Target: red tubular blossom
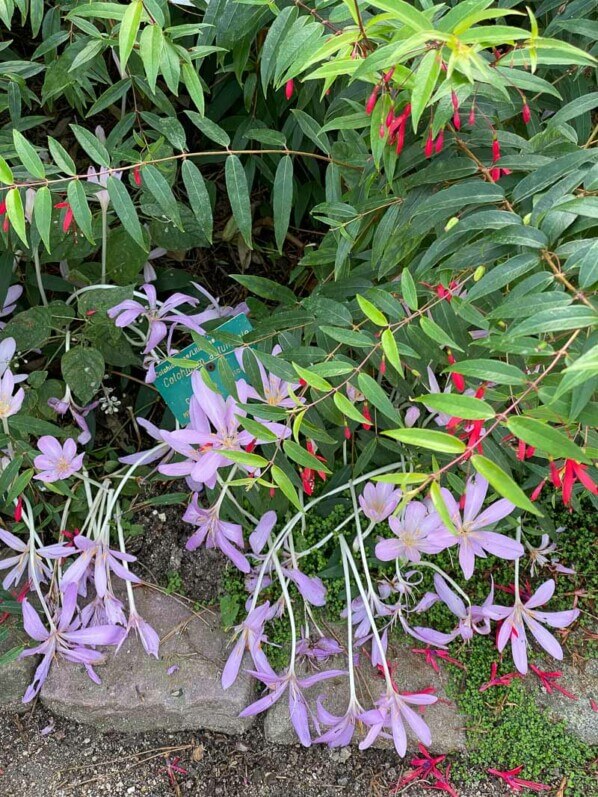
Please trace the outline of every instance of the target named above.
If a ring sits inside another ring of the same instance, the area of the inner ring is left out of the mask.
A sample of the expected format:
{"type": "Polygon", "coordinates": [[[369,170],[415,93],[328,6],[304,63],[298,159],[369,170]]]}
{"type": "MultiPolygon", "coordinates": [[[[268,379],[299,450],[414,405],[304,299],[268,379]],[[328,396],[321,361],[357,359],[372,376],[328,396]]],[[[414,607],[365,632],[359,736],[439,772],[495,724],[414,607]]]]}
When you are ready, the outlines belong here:
{"type": "Polygon", "coordinates": [[[405,134],[405,129],[406,127],[405,120],[404,118],[398,128],[397,133],[396,154],[399,156],[404,146],[405,134]]]}
{"type": "Polygon", "coordinates": [[[290,79],[286,82],[285,87],[285,99],[290,100],[293,95],[294,91],[294,79],[290,79]]]}
{"type": "Polygon", "coordinates": [[[536,501],[539,497],[546,482],[546,479],[543,479],[536,487],[533,491],[530,497],[530,499],[532,502],[536,501]]]}
{"type": "Polygon", "coordinates": [[[362,426],[364,430],[369,431],[372,427],[372,417],[367,402],[365,402],[362,411],[363,416],[367,419],[368,423],[363,423],[362,426]]]}
{"type": "Polygon", "coordinates": [[[439,133],[436,139],[434,148],[436,153],[440,153],[443,147],[444,141],[444,129],[442,129],[439,133]]]}
{"type": "Polygon", "coordinates": [[[517,459],[520,461],[524,461],[525,457],[526,447],[525,441],[524,441],[520,439],[518,442],[517,453],[517,459]]]}
{"type": "Polygon", "coordinates": [[[382,139],[384,139],[386,134],[386,128],[384,124],[381,124],[379,127],[379,137],[382,139]]]}
{"type": "Polygon", "coordinates": [[[453,114],[453,125],[457,131],[460,131],[461,127],[461,121],[459,112],[456,109],[453,114]]]}
{"type": "Polygon", "coordinates": [[[395,70],[394,66],[385,73],[383,75],[382,79],[385,84],[389,83],[392,78],[393,75],[395,70]]]}
{"type": "Polygon", "coordinates": [[[500,146],[498,139],[494,138],[492,142],[492,157],[493,163],[497,162],[501,157],[500,146]]]}
{"type": "Polygon", "coordinates": [[[573,462],[573,467],[576,477],[591,494],[598,495],[598,487],[587,473],[586,470],[586,465],[577,462],[573,462]]]}
{"type": "Polygon", "coordinates": [[[3,200],[4,201],[0,202],[0,215],[4,215],[5,214],[7,209],[6,206],[6,202],[3,200]]]}
{"type": "Polygon", "coordinates": [[[344,427],[344,436],[347,440],[351,439],[351,432],[350,428],[346,425],[344,427]]]}
{"type": "Polygon", "coordinates": [[[531,119],[531,112],[527,102],[524,102],[523,106],[522,107],[522,117],[525,124],[529,123],[531,119]]]}
{"type": "Polygon", "coordinates": [[[573,488],[575,481],[575,476],[574,461],[567,459],[565,465],[564,475],[562,481],[562,491],[563,503],[567,506],[570,504],[573,488]]]}
{"type": "Polygon", "coordinates": [[[15,522],[19,522],[22,520],[22,516],[23,500],[22,496],[19,496],[15,507],[14,514],[14,518],[15,522]]]}
{"type": "Polygon", "coordinates": [[[556,465],[552,460],[549,466],[550,477],[552,485],[557,488],[561,488],[562,484],[560,475],[559,470],[556,465]]]}
{"type": "Polygon", "coordinates": [[[388,113],[385,122],[386,127],[389,128],[391,127],[395,118],[394,115],[394,110],[395,109],[391,108],[388,113]]]}
{"type": "Polygon", "coordinates": [[[501,171],[500,168],[492,168],[490,171],[490,175],[491,179],[493,182],[497,182],[500,178],[501,171]]]}
{"type": "Polygon", "coordinates": [[[544,671],[533,664],[528,665],[531,670],[540,680],[542,685],[548,694],[552,694],[553,691],[556,690],[568,698],[573,700],[577,700],[577,697],[557,683],[555,682],[562,677],[562,671],[544,671]]]}
{"type": "Polygon", "coordinates": [[[3,232],[7,233],[9,231],[10,225],[9,221],[8,216],[5,216],[3,222],[2,226],[3,232]]]}
{"type": "Polygon", "coordinates": [[[452,91],[451,92],[451,100],[453,109],[456,111],[459,109],[459,102],[458,97],[454,90],[452,91]]]}
{"type": "Polygon", "coordinates": [[[372,91],[366,103],[365,109],[367,114],[371,115],[374,109],[377,102],[380,88],[377,84],[372,91]]]}
{"type": "Polygon", "coordinates": [[[468,123],[471,127],[475,124],[476,119],[475,110],[475,106],[472,104],[468,119],[468,123]]]}
{"type": "Polygon", "coordinates": [[[141,186],[142,182],[141,174],[141,170],[139,165],[135,165],[133,169],[133,177],[135,184],[139,187],[141,186]]]}
{"type": "Polygon", "coordinates": [[[515,792],[520,792],[526,789],[533,791],[548,791],[552,788],[545,784],[526,780],[518,777],[523,769],[523,764],[511,770],[503,771],[491,768],[487,769],[487,772],[501,779],[515,792]]]}
{"type": "Polygon", "coordinates": [[[386,360],[384,356],[383,355],[379,368],[379,374],[383,376],[386,372],[386,360]]]}
{"type": "MultiPolygon", "coordinates": [[[[465,380],[462,374],[454,372],[451,375],[451,380],[455,388],[459,392],[463,392],[465,389],[465,380]]],[[[447,354],[447,358],[450,365],[454,365],[456,361],[453,354],[449,351],[447,354]]]]}
{"type": "Polygon", "coordinates": [[[424,153],[426,158],[430,158],[432,156],[434,149],[434,140],[431,131],[430,131],[426,140],[424,149],[424,153]]]}

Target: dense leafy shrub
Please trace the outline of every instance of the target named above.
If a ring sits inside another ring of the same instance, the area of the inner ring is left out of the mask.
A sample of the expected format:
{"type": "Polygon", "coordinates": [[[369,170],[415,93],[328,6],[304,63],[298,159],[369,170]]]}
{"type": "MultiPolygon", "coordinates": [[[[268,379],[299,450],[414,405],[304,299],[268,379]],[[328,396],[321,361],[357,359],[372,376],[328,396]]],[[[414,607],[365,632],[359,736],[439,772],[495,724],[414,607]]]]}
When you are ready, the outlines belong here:
{"type": "Polygon", "coordinates": [[[133,522],[139,476],[155,485],[154,503],[187,503],[184,520],[197,527],[186,547],[218,547],[246,577],[247,600],[224,601],[238,635],[223,675],[224,687],[233,682],[246,648],[267,691],[246,713],[262,711],[285,693],[300,740],[309,745],[313,726],[324,743],[347,744],[357,726],[368,731],[362,746],[389,732],[399,753],[405,753],[404,719],[426,744],[429,729],[410,705],[433,704],[436,696],[398,694],[384,653],[388,633],[395,627],[438,650],[499,623],[498,647],[511,645],[517,670],[527,671],[526,629],[550,654],[562,657],[561,644],[541,624],[563,629],[576,619],[578,610],[538,611],[552,596],[552,578],[540,585],[532,598],[519,583],[521,560],[530,552],[537,568],[567,573],[553,552],[557,534],[547,507],[579,508],[580,495],[597,500],[592,470],[596,452],[596,195],[595,58],[587,48],[595,32],[594,2],[537,3],[534,13],[516,2],[372,2],[270,3],[228,0],[31,3],[8,1],[0,7],[5,32],[2,50],[0,164],[2,235],[0,282],[3,316],[0,400],[4,457],[0,483],[5,509],[16,505],[11,531],[0,536],[16,554],[2,561],[7,589],[28,577],[42,604],[44,621],[23,601],[25,627],[45,656],[25,699],[37,694],[55,654],[92,668],[104,657],[94,645],[115,644],[135,628],[148,652],[158,656],[157,635],[136,612],[124,530],[133,522]],[[375,707],[360,706],[354,690],[353,655],[348,656],[349,703],[345,717],[310,717],[301,688],[339,672],[325,669],[306,679],[296,667],[297,653],[321,645],[316,659],[354,646],[367,645],[385,680],[375,707]],[[322,546],[333,546],[334,605],[343,597],[347,639],[319,641],[312,610],[328,600],[318,558],[322,546]],[[513,599],[497,601],[489,585],[486,599],[473,606],[462,585],[483,570],[487,553],[514,563],[513,599]],[[250,295],[224,307],[206,289],[214,243],[235,265],[229,272],[250,295]],[[277,675],[267,657],[266,632],[278,619],[290,629],[290,659],[277,675]],[[442,631],[412,618],[440,600],[452,611],[453,625],[442,631]],[[128,612],[113,591],[119,578],[128,585],[128,612]],[[312,517],[338,517],[316,532],[312,517]],[[371,575],[381,562],[389,563],[376,584],[371,575]],[[139,452],[146,432],[154,447],[139,452]]]}

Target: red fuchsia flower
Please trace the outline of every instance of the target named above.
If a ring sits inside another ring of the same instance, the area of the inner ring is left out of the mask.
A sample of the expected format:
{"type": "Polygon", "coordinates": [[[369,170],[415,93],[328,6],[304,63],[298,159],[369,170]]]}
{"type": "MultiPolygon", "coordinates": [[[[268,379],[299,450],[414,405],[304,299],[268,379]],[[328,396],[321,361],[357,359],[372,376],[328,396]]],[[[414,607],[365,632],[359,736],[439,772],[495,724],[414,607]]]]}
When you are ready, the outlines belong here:
{"type": "Polygon", "coordinates": [[[14,514],[14,518],[15,522],[19,522],[22,520],[22,516],[23,500],[22,496],[19,496],[15,507],[14,514]]]}
{"type": "Polygon", "coordinates": [[[411,768],[396,785],[393,791],[396,793],[414,780],[425,780],[432,775],[437,778],[443,777],[443,774],[436,768],[446,759],[446,755],[442,755],[433,757],[422,743],[419,741],[418,746],[421,756],[412,758],[410,762],[411,768]]]}
{"type": "Polygon", "coordinates": [[[362,415],[366,418],[367,422],[362,424],[363,430],[369,431],[372,427],[372,417],[369,408],[369,406],[366,401],[362,409],[362,415]]]}
{"type": "Polygon", "coordinates": [[[459,112],[459,102],[457,94],[453,90],[451,93],[451,100],[453,108],[453,124],[457,131],[461,129],[461,122],[459,112]]]}
{"type": "MultiPolygon", "coordinates": [[[[465,391],[465,380],[462,374],[455,372],[450,373],[451,380],[456,390],[461,393],[465,391]]],[[[448,351],[447,354],[447,358],[450,365],[453,365],[457,362],[452,352],[448,351]]]]}
{"type": "Polygon", "coordinates": [[[496,662],[492,662],[491,667],[491,678],[479,688],[479,692],[487,691],[489,688],[497,686],[504,686],[508,687],[515,678],[522,678],[520,674],[515,672],[507,673],[497,677],[498,664],[496,662]]]}
{"type": "Polygon", "coordinates": [[[426,140],[424,149],[424,153],[426,158],[431,158],[434,151],[434,139],[431,131],[430,131],[426,140]]]}
{"type": "Polygon", "coordinates": [[[562,677],[562,671],[544,671],[533,664],[529,665],[531,671],[539,678],[542,685],[548,694],[552,694],[554,690],[559,692],[568,698],[573,700],[577,700],[577,697],[555,682],[562,677]]]}
{"type": "Polygon", "coordinates": [[[566,459],[564,466],[559,470],[553,462],[550,463],[550,474],[552,483],[556,488],[561,488],[562,492],[563,503],[567,506],[570,504],[574,485],[578,481],[593,495],[598,495],[598,487],[587,472],[587,466],[572,459],[566,459]]]}
{"type": "Polygon", "coordinates": [[[71,226],[73,219],[73,212],[69,202],[65,201],[54,204],[54,209],[65,209],[66,211],[62,223],[62,232],[67,233],[71,226]]]}
{"type": "Polygon", "coordinates": [[[294,79],[290,79],[286,82],[285,87],[285,99],[290,100],[293,95],[294,91],[294,79]]]}
{"type": "Polygon", "coordinates": [[[393,75],[396,67],[392,66],[387,72],[383,74],[382,79],[385,84],[388,84],[392,78],[393,75]]]}
{"type": "Polygon", "coordinates": [[[444,128],[439,133],[435,141],[434,149],[437,154],[441,152],[443,147],[444,141],[444,128]]]}
{"type": "MultiPolygon", "coordinates": [[[[315,487],[315,476],[316,472],[312,469],[307,467],[302,469],[301,474],[301,478],[304,491],[309,497],[313,494],[315,487]]],[[[307,452],[313,455],[322,462],[325,462],[325,458],[320,455],[316,454],[315,444],[311,441],[307,440],[306,446],[307,452]]],[[[326,481],[326,473],[323,471],[317,471],[317,474],[322,481],[326,481]]]]}
{"type": "Polygon", "coordinates": [[[139,188],[142,184],[141,171],[141,168],[139,164],[138,164],[134,166],[133,171],[133,178],[135,183],[139,188]]]}
{"type": "Polygon", "coordinates": [[[492,142],[492,160],[494,164],[499,160],[501,156],[500,145],[498,139],[494,138],[492,142]]]}
{"type": "Polygon", "coordinates": [[[440,668],[438,660],[441,660],[452,664],[461,669],[466,669],[463,664],[449,655],[448,651],[428,647],[423,649],[411,649],[412,653],[425,656],[426,663],[431,666],[436,673],[440,673],[440,668]]]}
{"type": "Polygon", "coordinates": [[[380,89],[380,85],[375,85],[367,101],[365,106],[366,114],[371,115],[374,109],[377,102],[380,89]]]}
{"type": "Polygon", "coordinates": [[[385,122],[385,126],[390,129],[393,123],[395,118],[394,115],[394,108],[391,108],[388,113],[385,122]]]}
{"type": "Polygon", "coordinates": [[[523,764],[511,770],[503,771],[491,768],[487,769],[488,773],[503,780],[509,788],[516,792],[520,792],[526,789],[537,792],[544,791],[549,791],[551,787],[545,784],[526,780],[518,777],[523,769],[523,764]]]}
{"type": "Polygon", "coordinates": [[[526,100],[524,103],[522,107],[522,117],[525,124],[529,123],[531,119],[531,112],[526,100]]]}
{"type": "Polygon", "coordinates": [[[530,458],[534,455],[535,451],[535,447],[526,445],[525,441],[518,439],[517,452],[516,456],[519,461],[523,461],[530,458]]]}

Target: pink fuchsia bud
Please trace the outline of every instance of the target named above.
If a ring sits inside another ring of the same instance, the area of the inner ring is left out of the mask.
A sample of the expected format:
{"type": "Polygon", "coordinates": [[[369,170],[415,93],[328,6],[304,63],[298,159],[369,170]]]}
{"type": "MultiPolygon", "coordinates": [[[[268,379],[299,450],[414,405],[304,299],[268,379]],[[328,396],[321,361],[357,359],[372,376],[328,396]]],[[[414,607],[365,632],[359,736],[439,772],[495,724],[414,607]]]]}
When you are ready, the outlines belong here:
{"type": "Polygon", "coordinates": [[[344,428],[344,435],[347,440],[351,439],[351,431],[349,427],[345,425],[344,428]]]}
{"type": "Polygon", "coordinates": [[[72,209],[70,205],[67,201],[55,203],[54,208],[59,209],[65,208],[66,212],[62,224],[62,229],[64,233],[68,232],[73,220],[73,213],[72,209]]]}
{"type": "Polygon", "coordinates": [[[19,496],[15,508],[14,514],[14,518],[15,522],[20,522],[22,519],[22,514],[23,500],[22,496],[19,496]]]}
{"type": "Polygon", "coordinates": [[[395,67],[390,68],[387,72],[383,74],[383,81],[385,84],[389,83],[392,78],[393,75],[395,70],[395,67]]]}
{"type": "Polygon", "coordinates": [[[141,186],[142,182],[140,166],[139,165],[135,165],[133,169],[133,177],[135,184],[139,187],[141,186]]]}
{"type": "Polygon", "coordinates": [[[411,103],[407,103],[403,111],[403,114],[405,118],[406,119],[410,117],[412,108],[411,103]]]}
{"type": "Polygon", "coordinates": [[[3,200],[4,201],[0,202],[0,215],[4,215],[5,214],[7,209],[6,206],[6,202],[3,200]]]}
{"type": "Polygon", "coordinates": [[[404,119],[403,122],[399,127],[397,131],[396,146],[396,154],[399,156],[404,146],[406,124],[404,119]]]}
{"type": "Polygon", "coordinates": [[[441,130],[438,135],[435,142],[435,146],[434,148],[436,153],[440,153],[443,147],[444,141],[444,130],[441,130]]]}
{"type": "Polygon", "coordinates": [[[497,182],[500,178],[501,171],[500,168],[494,168],[490,170],[490,177],[493,182],[497,182]]]}
{"type": "Polygon", "coordinates": [[[274,498],[276,494],[276,488],[272,487],[269,490],[269,496],[272,498],[274,498]]]}
{"type": "Polygon", "coordinates": [[[430,158],[432,156],[434,149],[434,140],[431,131],[430,131],[426,140],[424,149],[424,153],[426,158],[430,158]]]}
{"type": "Polygon", "coordinates": [[[458,111],[459,110],[455,110],[453,116],[453,125],[458,132],[461,128],[461,122],[460,115],[458,111]]]}
{"type": "Polygon", "coordinates": [[[374,109],[377,102],[380,88],[377,84],[373,89],[366,103],[365,109],[367,114],[371,115],[374,109]]]}
{"type": "Polygon", "coordinates": [[[379,137],[382,139],[384,139],[386,135],[386,128],[384,124],[381,124],[379,128],[379,137]]]}
{"type": "Polygon", "coordinates": [[[394,116],[394,110],[395,109],[391,108],[388,113],[385,122],[386,127],[389,128],[392,126],[395,117],[394,116]]]}
{"type": "Polygon", "coordinates": [[[287,100],[290,100],[294,92],[294,81],[295,80],[291,79],[286,82],[285,87],[285,96],[287,100]]]}
{"type": "Polygon", "coordinates": [[[452,105],[454,110],[457,111],[459,107],[459,102],[458,97],[454,90],[452,91],[451,92],[451,99],[452,105]]]}
{"type": "Polygon", "coordinates": [[[386,372],[386,361],[385,357],[383,357],[380,364],[379,369],[379,371],[380,375],[384,375],[386,372]]]}
{"type": "Polygon", "coordinates": [[[2,229],[4,233],[8,233],[8,232],[10,228],[10,224],[8,216],[5,216],[3,221],[2,228],[2,229]]]}
{"type": "MultiPolygon", "coordinates": [[[[459,392],[463,392],[465,389],[465,380],[462,374],[455,372],[451,373],[451,379],[455,388],[459,392]]],[[[456,361],[453,354],[449,351],[447,354],[447,358],[450,365],[454,365],[456,361]]]]}
{"type": "Polygon", "coordinates": [[[525,124],[529,123],[531,119],[531,112],[527,102],[524,102],[523,106],[522,107],[522,117],[525,124]]]}
{"type": "Polygon", "coordinates": [[[372,422],[372,417],[367,402],[363,405],[362,413],[368,422],[369,423],[363,423],[362,426],[364,430],[369,431],[372,427],[371,420],[372,422]]]}
{"type": "Polygon", "coordinates": [[[546,482],[546,479],[543,479],[536,487],[533,491],[530,497],[530,498],[532,502],[536,501],[539,497],[546,482]]]}
{"type": "Polygon", "coordinates": [[[468,119],[468,123],[471,127],[472,126],[474,125],[476,120],[475,109],[475,105],[472,104],[468,119]]]}
{"type": "Polygon", "coordinates": [[[492,157],[493,163],[497,162],[501,156],[500,145],[498,139],[494,138],[492,142],[492,157]]]}

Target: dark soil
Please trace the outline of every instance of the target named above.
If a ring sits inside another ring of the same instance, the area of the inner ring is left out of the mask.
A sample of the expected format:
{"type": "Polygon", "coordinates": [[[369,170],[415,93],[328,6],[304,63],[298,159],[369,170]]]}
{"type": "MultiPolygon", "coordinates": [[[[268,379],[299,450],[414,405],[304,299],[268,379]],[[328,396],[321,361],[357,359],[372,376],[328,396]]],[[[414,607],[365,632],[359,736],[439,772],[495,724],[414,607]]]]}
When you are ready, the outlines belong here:
{"type": "MultiPolygon", "coordinates": [[[[26,715],[0,715],[0,797],[98,797],[128,795],[151,797],[305,797],[390,797],[403,769],[402,761],[393,753],[386,751],[332,750],[322,747],[282,747],[266,743],[260,728],[254,727],[246,737],[230,738],[222,735],[198,732],[164,733],[129,736],[99,733],[92,728],[64,721],[38,706],[26,715]],[[168,760],[185,771],[172,773],[177,782],[170,783],[167,768],[168,760]]],[[[510,792],[495,782],[458,788],[459,797],[503,797],[510,792]]],[[[414,783],[400,793],[415,797],[424,797],[434,793],[414,783]]]]}

